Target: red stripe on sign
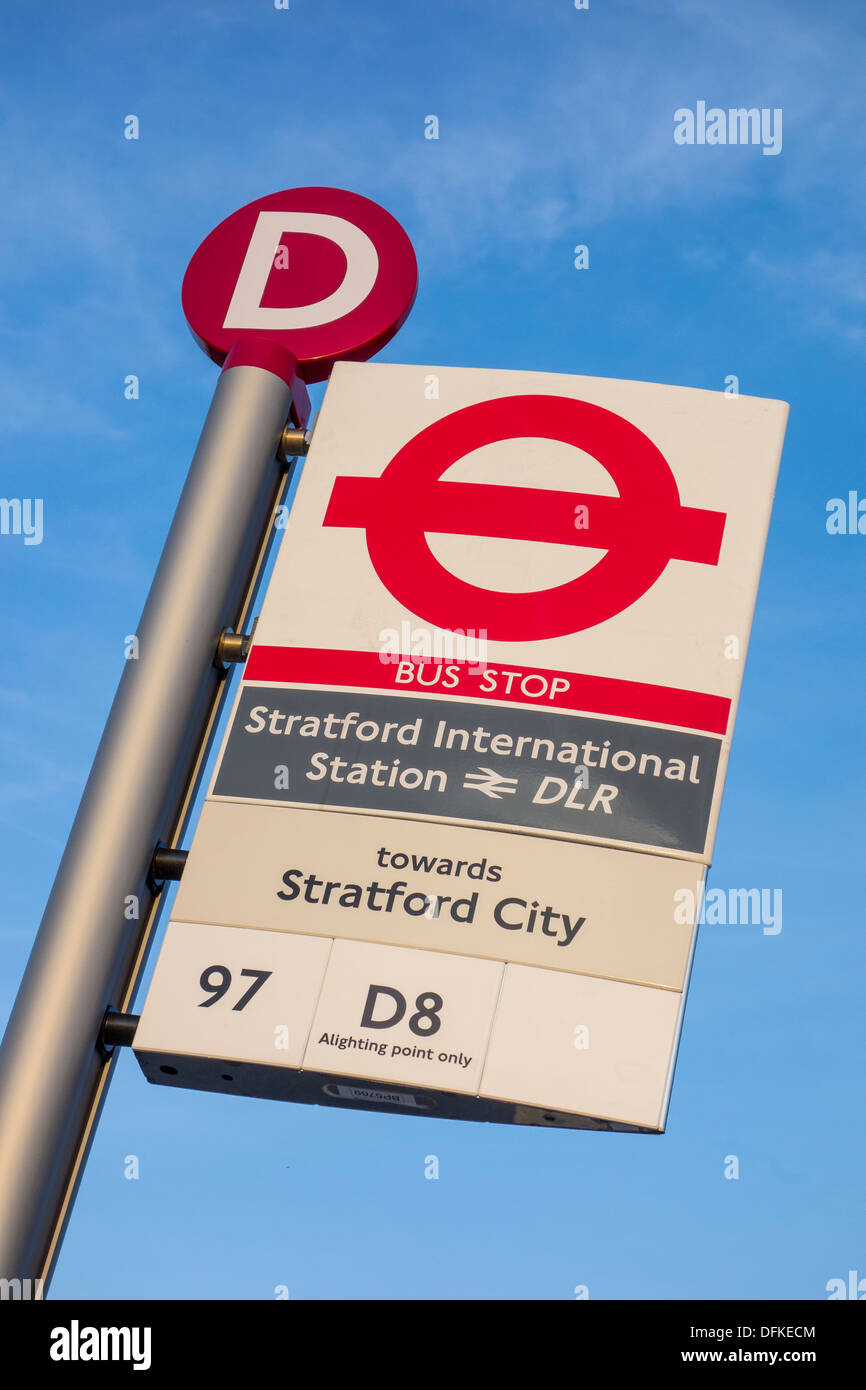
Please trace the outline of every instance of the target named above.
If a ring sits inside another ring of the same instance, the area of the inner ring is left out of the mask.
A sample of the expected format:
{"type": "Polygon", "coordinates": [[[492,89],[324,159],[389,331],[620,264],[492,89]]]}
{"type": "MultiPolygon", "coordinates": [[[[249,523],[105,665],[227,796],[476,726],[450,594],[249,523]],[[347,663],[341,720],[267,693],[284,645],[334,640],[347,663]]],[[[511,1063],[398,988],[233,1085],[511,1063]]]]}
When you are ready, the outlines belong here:
{"type": "MultiPolygon", "coordinates": [[[[620,497],[553,490],[440,481],[427,485],[416,484],[412,493],[412,509],[424,519],[423,532],[495,537],[603,549],[629,544],[646,533],[649,509],[645,499],[631,509],[620,497]],[[583,504],[587,513],[586,523],[576,530],[576,507],[583,504]]],[[[652,513],[653,543],[666,546],[670,558],[717,565],[726,516],[722,513],[680,506],[676,514],[669,518],[662,507],[652,513]]],[[[336,527],[369,527],[383,509],[381,478],[341,476],[336,479],[323,524],[336,527]]]]}
{"type": "Polygon", "coordinates": [[[244,669],[244,680],[375,689],[409,693],[430,693],[567,709],[670,725],[722,735],[726,732],[731,703],[727,698],[676,688],[545,669],[475,663],[462,659],[423,658],[400,655],[399,662],[372,652],[267,646],[254,646],[244,669]]]}

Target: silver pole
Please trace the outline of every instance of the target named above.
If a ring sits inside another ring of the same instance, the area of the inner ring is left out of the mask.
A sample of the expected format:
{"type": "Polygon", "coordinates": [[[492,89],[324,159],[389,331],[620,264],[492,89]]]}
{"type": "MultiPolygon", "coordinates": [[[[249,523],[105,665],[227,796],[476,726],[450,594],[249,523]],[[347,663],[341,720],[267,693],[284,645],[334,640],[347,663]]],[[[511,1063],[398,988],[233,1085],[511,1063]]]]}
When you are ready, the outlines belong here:
{"type": "Polygon", "coordinates": [[[49,1281],[111,1075],[113,1061],[97,1045],[107,1008],[130,1008],[159,912],[161,898],[148,873],[157,842],[174,847],[182,837],[228,682],[213,662],[221,632],[245,623],[273,531],[272,518],[283,491],[285,471],[276,454],[292,400],[291,389],[278,375],[244,364],[222,371],[138,628],[138,658],[127,661],[0,1050],[0,1278],[49,1281]]]}

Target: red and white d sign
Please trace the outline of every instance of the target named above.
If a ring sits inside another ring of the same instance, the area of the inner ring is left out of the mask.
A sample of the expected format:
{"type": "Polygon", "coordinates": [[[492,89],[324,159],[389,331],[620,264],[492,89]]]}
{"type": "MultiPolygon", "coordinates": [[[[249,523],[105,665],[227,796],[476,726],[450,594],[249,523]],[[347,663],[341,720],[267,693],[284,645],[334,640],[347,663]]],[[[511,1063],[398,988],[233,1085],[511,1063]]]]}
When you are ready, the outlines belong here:
{"type": "Polygon", "coordinates": [[[388,342],[406,319],[417,291],[417,266],[410,239],[393,217],[373,201],[342,189],[304,188],[283,191],[255,201],[229,216],[199,246],[188,266],[182,289],[183,309],[195,337],[210,358],[222,364],[232,347],[241,343],[248,351],[256,339],[290,349],[306,382],[325,380],[337,359],[366,360],[388,342]]]}

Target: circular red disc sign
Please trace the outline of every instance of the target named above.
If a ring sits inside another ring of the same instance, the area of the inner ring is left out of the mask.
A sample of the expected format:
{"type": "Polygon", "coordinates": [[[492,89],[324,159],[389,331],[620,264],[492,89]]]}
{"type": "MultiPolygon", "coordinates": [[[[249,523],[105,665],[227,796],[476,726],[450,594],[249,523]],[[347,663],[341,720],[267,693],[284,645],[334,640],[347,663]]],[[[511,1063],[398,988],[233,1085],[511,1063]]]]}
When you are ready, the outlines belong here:
{"type": "Polygon", "coordinates": [[[407,318],[417,292],[417,266],[412,245],[400,224],[380,206],[361,195],[338,189],[311,187],[283,191],[253,201],[221,222],[198,247],[187,268],[182,291],[183,309],[193,333],[203,350],[221,365],[234,343],[261,338],[289,349],[297,360],[301,377],[309,383],[325,379],[337,359],[366,360],[387,343],[407,318]]]}
{"type": "Polygon", "coordinates": [[[594,404],[559,396],[523,395],[485,401],[453,412],[421,431],[396,454],[379,478],[340,476],[335,481],[323,525],[365,529],[368,552],[377,575],[392,595],[412,612],[445,630],[484,631],[490,639],[518,641],[559,637],[598,625],[632,604],[655,583],[671,559],[717,564],[726,514],[683,506],[670,465],[652,441],[625,418],[594,404]],[[432,555],[424,532],[496,537],[604,549],[607,553],[585,573],[567,583],[541,591],[514,593],[479,588],[452,575],[432,555]],[[570,444],[593,456],[612,475],[619,497],[440,480],[443,473],[463,456],[484,445],[517,438],[544,438],[570,444]]]}

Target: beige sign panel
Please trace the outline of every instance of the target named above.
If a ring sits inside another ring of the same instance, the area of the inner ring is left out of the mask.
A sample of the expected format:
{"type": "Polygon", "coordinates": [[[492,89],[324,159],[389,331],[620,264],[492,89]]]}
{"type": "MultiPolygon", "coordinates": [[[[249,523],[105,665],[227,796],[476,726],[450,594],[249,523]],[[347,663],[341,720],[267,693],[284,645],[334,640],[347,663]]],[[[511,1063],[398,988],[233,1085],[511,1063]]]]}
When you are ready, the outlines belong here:
{"type": "Polygon", "coordinates": [[[333,372],[175,905],[170,937],[222,930],[241,942],[274,938],[330,951],[317,982],[312,955],[286,1008],[306,1035],[302,1052],[278,1059],[257,1042],[241,1055],[237,1019],[220,1026],[222,1002],[196,1007],[195,1039],[164,1026],[185,965],[174,943],[144,1005],[140,1057],[151,1080],[333,1104],[509,1122],[659,1131],[664,1125],[694,942],[693,908],[710,861],[787,413],[780,402],[644,383],[522,372],[338,363],[333,372]],[[409,1023],[414,986],[443,999],[441,1046],[425,1057],[409,1023]],[[388,998],[399,1017],[383,1026],[388,998]]]}
{"type": "Polygon", "coordinates": [[[573,1110],[612,1121],[624,1121],[654,1130],[663,1128],[684,994],[510,965],[506,969],[480,1090],[486,1097],[567,1111],[573,1110]]]}
{"type": "Polygon", "coordinates": [[[305,1066],[313,1071],[345,1073],[348,1049],[353,1051],[351,1071],[367,1078],[449,1092],[477,1094],[504,968],[497,963],[359,942],[335,941],[305,1056],[305,1066]]]}
{"type": "Polygon", "coordinates": [[[253,921],[259,928],[403,946],[537,966],[677,990],[683,989],[692,943],[693,911],[683,903],[697,900],[695,865],[653,855],[626,854],[589,845],[567,846],[531,837],[384,819],[286,809],[275,815],[268,806],[206,804],[173,908],[174,921],[207,921],[240,928],[253,921]]]}
{"type": "Polygon", "coordinates": [[[214,1055],[229,1062],[256,1062],[277,1066],[300,1068],[331,948],[331,941],[312,937],[245,930],[241,932],[211,924],[169,924],[149,991],[146,1007],[136,1031],[135,1048],[138,1053],[170,1053],[178,1068],[189,1056],[214,1055]]]}

